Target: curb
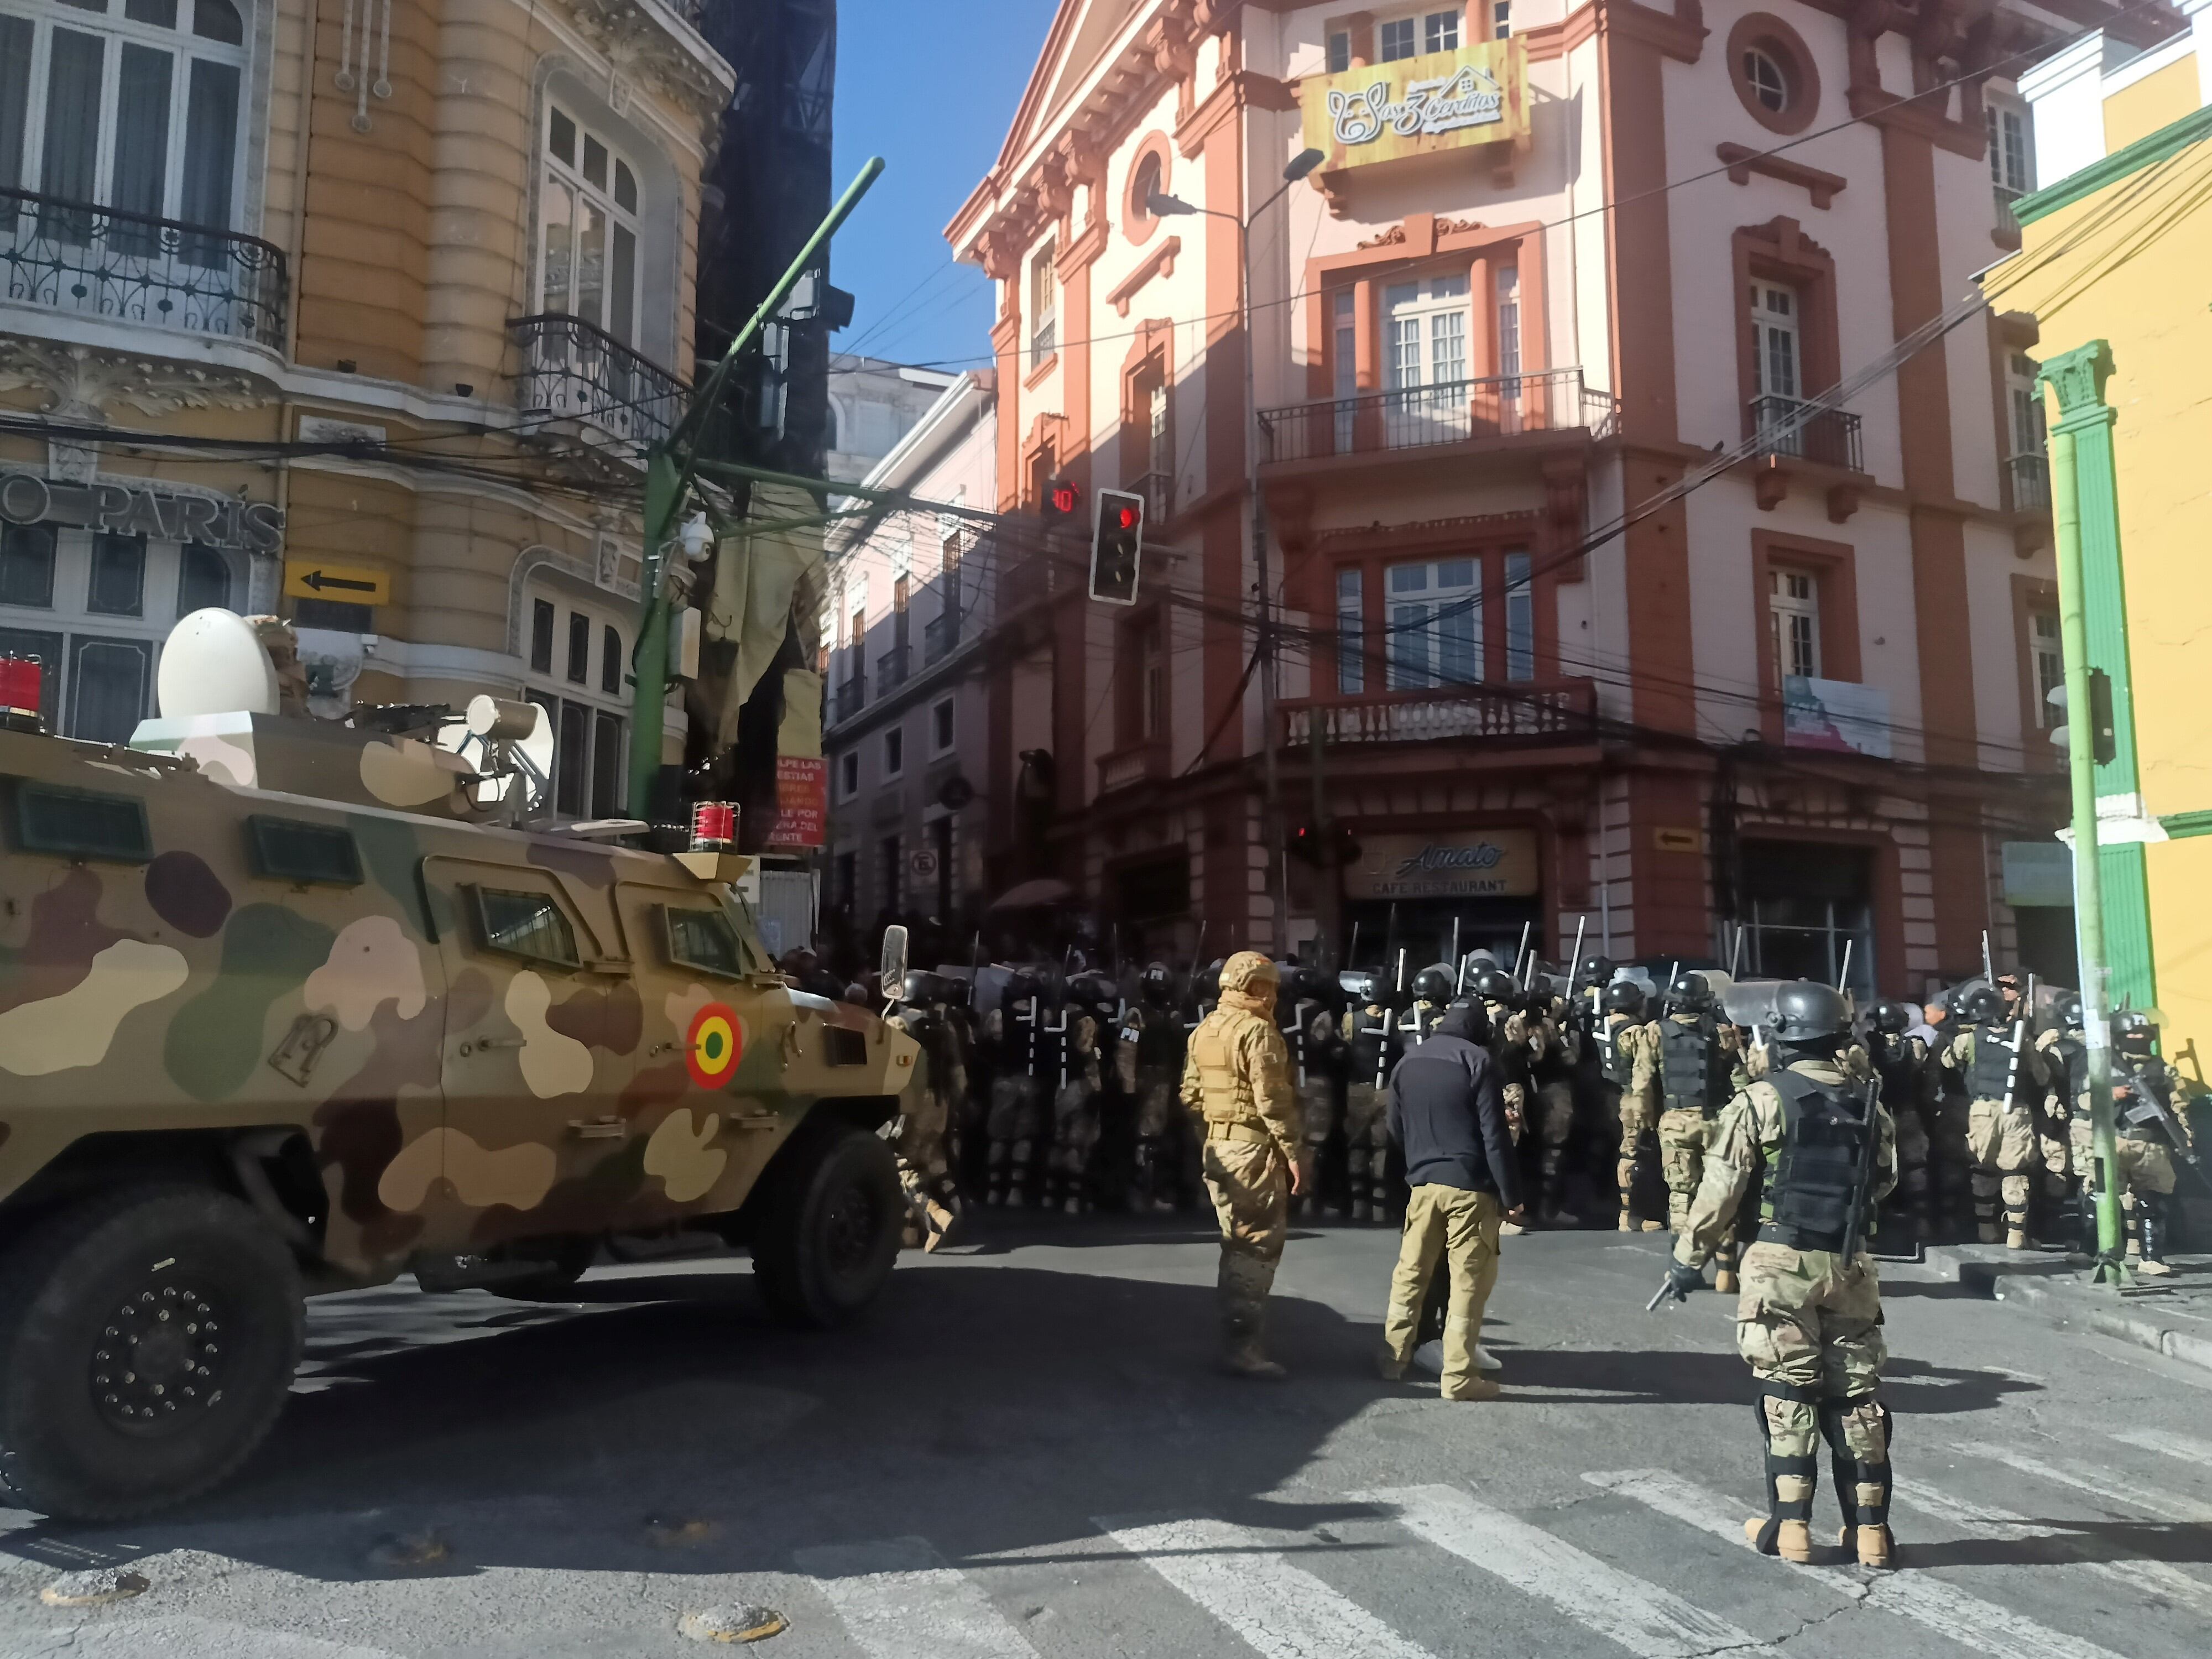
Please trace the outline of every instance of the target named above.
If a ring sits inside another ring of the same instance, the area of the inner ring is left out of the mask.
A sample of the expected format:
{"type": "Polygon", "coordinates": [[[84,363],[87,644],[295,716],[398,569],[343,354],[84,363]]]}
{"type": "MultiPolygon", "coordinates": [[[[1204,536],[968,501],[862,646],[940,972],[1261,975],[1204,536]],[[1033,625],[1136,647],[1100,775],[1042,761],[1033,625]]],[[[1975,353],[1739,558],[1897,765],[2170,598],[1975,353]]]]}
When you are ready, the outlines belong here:
{"type": "Polygon", "coordinates": [[[2118,1294],[2076,1283],[2074,1273],[2020,1259],[1991,1246],[1929,1246],[1924,1262],[1995,1300],[2012,1303],[2033,1310],[2055,1325],[2083,1328],[2207,1370],[2212,1370],[2212,1321],[2182,1314],[2186,1324],[2159,1319],[2154,1310],[2123,1300],[2118,1294]]]}

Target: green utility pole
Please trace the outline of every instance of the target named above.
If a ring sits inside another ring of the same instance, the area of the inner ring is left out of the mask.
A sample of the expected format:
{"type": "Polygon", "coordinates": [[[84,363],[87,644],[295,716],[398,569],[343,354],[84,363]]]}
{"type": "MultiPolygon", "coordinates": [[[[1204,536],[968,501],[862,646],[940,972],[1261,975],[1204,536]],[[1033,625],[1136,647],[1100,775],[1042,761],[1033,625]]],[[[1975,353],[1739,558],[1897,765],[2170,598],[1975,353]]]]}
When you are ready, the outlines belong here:
{"type": "Polygon", "coordinates": [[[2106,462],[2100,479],[2106,495],[2101,506],[2117,557],[2117,510],[2111,495],[2111,410],[2102,401],[2103,382],[2111,371],[2110,346],[2100,339],[2044,365],[2039,376],[2058,393],[2061,415],[2051,432],[2051,471],[2056,562],[2069,732],[2067,757],[2070,781],[2076,932],[2098,1208],[2097,1282],[2119,1285],[2128,1279],[2117,1176],[2104,895],[2099,838],[2097,770],[2090,722],[2090,630],[2084,573],[2082,479],[2077,475],[2085,433],[2102,443],[2106,462]]]}
{"type": "Polygon", "coordinates": [[[635,661],[629,800],[632,817],[649,818],[653,783],[660,769],[664,713],[666,699],[670,617],[665,550],[678,526],[698,460],[697,446],[707,422],[720,404],[737,363],[884,168],[882,157],[871,157],[730,345],[670,434],[647,453],[641,613],[635,661]]]}

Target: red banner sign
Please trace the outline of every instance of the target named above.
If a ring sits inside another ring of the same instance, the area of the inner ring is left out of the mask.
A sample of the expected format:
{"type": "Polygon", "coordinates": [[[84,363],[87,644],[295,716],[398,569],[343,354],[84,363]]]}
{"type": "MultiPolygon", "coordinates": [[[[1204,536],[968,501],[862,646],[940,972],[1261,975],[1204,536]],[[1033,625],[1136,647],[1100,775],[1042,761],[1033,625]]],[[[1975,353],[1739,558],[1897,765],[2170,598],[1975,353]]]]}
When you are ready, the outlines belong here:
{"type": "Polygon", "coordinates": [[[782,756],[777,758],[775,817],[768,836],[767,846],[778,851],[821,848],[826,843],[828,763],[825,759],[782,756]]]}

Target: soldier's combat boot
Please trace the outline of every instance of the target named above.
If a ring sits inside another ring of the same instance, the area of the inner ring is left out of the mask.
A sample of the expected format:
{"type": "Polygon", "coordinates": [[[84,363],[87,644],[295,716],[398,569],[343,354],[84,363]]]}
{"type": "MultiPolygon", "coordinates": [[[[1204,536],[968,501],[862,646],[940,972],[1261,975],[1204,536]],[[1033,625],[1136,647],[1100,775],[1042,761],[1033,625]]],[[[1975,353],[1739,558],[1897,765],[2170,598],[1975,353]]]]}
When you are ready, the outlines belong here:
{"type": "Polygon", "coordinates": [[[2170,1275],[2173,1271],[2164,1257],[2166,1230],[2166,1195],[2145,1191],[2136,1194],[2141,1254],[2136,1271],[2143,1276],[2158,1277],[2170,1275]]]}
{"type": "Polygon", "coordinates": [[[1870,1394],[1839,1400],[1824,1400],[1820,1406],[1820,1426],[1831,1450],[1831,1468],[1844,1524],[1838,1536],[1838,1547],[1855,1553],[1861,1566],[1886,1569],[1894,1565],[1895,1547],[1887,1521],[1892,1483],[1888,1450],[1892,1419],[1887,1408],[1877,1404],[1870,1394]],[[1860,1451],[1879,1450],[1879,1456],[1861,1456],[1860,1451]],[[1850,1442],[1855,1432],[1861,1443],[1856,1449],[1850,1442]]]}
{"type": "Polygon", "coordinates": [[[1775,1451],[1768,1412],[1769,1400],[1808,1403],[1808,1392],[1771,1382],[1762,1384],[1762,1397],[1754,1402],[1754,1412],[1765,1444],[1765,1469],[1769,1505],[1767,1516],[1748,1518],[1743,1526],[1747,1540],[1758,1552],[1801,1564],[1813,1559],[1809,1523],[1817,1480],[1817,1459],[1811,1455],[1785,1456],[1775,1451]]]}

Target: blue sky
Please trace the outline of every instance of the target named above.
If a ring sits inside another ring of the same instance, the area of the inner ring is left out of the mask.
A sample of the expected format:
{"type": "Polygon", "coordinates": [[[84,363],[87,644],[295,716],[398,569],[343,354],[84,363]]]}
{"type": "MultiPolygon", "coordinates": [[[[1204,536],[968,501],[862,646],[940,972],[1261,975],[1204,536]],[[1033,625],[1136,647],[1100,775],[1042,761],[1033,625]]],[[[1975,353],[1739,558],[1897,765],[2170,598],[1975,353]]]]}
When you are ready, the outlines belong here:
{"type": "Polygon", "coordinates": [[[836,240],[832,280],[857,296],[854,324],[833,339],[834,348],[911,362],[988,358],[991,310],[988,283],[973,266],[952,267],[942,229],[994,160],[1056,9],[1054,0],[840,0],[834,174],[840,191],[871,154],[884,155],[888,167],[836,240]]]}

